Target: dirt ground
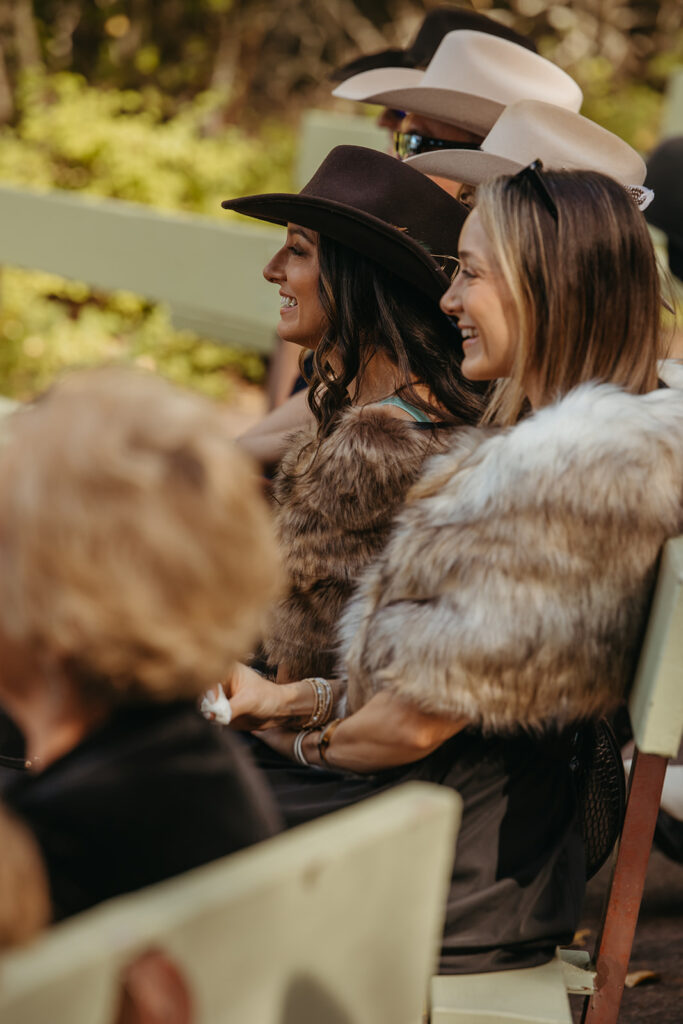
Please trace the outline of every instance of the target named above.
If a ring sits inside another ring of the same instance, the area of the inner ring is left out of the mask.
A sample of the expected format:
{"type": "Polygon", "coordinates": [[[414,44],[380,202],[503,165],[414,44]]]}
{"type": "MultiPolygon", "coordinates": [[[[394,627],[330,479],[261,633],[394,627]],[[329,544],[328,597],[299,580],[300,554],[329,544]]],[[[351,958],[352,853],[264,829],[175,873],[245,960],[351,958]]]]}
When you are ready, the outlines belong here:
{"type": "MultiPolygon", "coordinates": [[[[625,990],[618,1024],[683,1024],[683,865],[675,864],[654,848],[649,863],[645,890],[636,932],[629,971],[650,970],[658,972],[660,979],[625,990]]],[[[581,929],[590,929],[590,934],[585,937],[585,948],[592,952],[609,879],[609,864],[589,883],[581,929]]],[[[571,1000],[575,1024],[580,1021],[583,998],[572,995],[571,1000]]]]}

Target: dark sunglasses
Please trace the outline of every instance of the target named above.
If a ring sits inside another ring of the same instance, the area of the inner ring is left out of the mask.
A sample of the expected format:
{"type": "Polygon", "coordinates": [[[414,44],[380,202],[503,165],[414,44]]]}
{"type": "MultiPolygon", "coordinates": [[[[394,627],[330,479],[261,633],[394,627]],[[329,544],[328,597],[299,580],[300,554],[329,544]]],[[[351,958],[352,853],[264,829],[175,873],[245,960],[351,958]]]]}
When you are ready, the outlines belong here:
{"type": "Polygon", "coordinates": [[[556,223],[558,223],[558,212],[557,207],[545,183],[541,174],[543,167],[541,159],[537,159],[509,179],[506,187],[509,188],[513,185],[523,184],[528,182],[532,187],[539,198],[556,223]]]}
{"type": "Polygon", "coordinates": [[[459,142],[431,137],[413,132],[402,132],[396,131],[394,135],[394,146],[397,156],[402,159],[436,149],[480,150],[480,145],[469,142],[459,142]]]}

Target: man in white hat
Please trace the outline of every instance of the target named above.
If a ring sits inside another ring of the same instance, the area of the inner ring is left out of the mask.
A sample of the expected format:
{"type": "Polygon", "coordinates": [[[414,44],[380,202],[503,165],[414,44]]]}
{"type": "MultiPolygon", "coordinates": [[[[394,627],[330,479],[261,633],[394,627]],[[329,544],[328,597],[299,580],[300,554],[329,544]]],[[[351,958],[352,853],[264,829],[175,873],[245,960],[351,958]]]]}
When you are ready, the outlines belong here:
{"type": "Polygon", "coordinates": [[[335,96],[402,109],[407,112],[396,137],[398,153],[401,158],[438,149],[477,148],[506,106],[524,99],[544,100],[577,112],[583,99],[579,86],[560,68],[518,43],[478,31],[460,30],[445,35],[425,71],[409,68],[376,68],[351,76],[333,91],[335,96]]]}
{"type": "Polygon", "coordinates": [[[642,208],[651,194],[642,187],[646,174],[646,165],[638,153],[618,136],[576,112],[540,100],[524,100],[507,106],[477,150],[434,150],[408,158],[406,162],[431,177],[437,176],[453,182],[467,182],[472,189],[487,180],[501,174],[514,174],[536,159],[541,159],[545,168],[555,170],[588,170],[597,171],[613,178],[629,189],[642,208]]]}
{"type": "MultiPolygon", "coordinates": [[[[342,82],[362,72],[389,67],[426,69],[444,36],[450,32],[467,29],[494,35],[512,41],[537,53],[535,43],[509,27],[480,12],[459,7],[439,6],[427,12],[414,40],[404,48],[383,50],[377,53],[361,56],[338,68],[330,75],[333,81],[342,82]]],[[[384,107],[376,122],[381,127],[386,127],[391,133],[393,147],[393,133],[399,129],[404,113],[400,109],[384,107]]]]}

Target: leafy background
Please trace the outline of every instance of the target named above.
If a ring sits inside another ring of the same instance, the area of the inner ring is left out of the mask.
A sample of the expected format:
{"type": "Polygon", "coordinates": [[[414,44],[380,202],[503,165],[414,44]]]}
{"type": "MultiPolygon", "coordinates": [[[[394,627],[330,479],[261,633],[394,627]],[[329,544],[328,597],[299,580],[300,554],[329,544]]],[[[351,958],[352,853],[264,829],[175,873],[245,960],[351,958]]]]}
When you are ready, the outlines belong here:
{"type": "MultiPolygon", "coordinates": [[[[430,4],[411,0],[163,0],[0,0],[0,179],[8,183],[80,191],[217,217],[224,195],[291,188],[298,120],[305,107],[345,106],[331,99],[326,79],[333,67],[357,54],[409,42],[430,4]]],[[[3,268],[0,272],[0,393],[21,397],[33,395],[66,366],[113,360],[134,361],[218,397],[229,397],[236,378],[259,381],[264,369],[260,358],[172,329],[166,311],[128,293],[104,294],[50,275],[3,268]]],[[[470,5],[534,37],[541,52],[568,70],[581,83],[586,99],[582,111],[645,152],[657,143],[665,84],[672,69],[683,64],[682,0],[576,0],[569,4],[537,0],[477,1],[470,5]]]]}

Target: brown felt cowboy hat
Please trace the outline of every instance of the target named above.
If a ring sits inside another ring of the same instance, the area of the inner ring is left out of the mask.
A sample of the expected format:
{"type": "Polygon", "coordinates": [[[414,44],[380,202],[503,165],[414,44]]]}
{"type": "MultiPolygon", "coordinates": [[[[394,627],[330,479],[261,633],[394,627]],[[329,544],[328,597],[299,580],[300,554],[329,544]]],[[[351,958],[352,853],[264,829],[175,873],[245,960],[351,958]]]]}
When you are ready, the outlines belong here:
{"type": "Polygon", "coordinates": [[[282,225],[291,223],[316,231],[366,256],[437,301],[449,285],[460,231],[468,212],[466,208],[427,177],[387,154],[357,146],[338,146],[330,152],[308,184],[298,194],[276,193],[250,196],[224,201],[222,207],[258,219],[282,225]]]}
{"type": "Polygon", "coordinates": [[[460,30],[473,30],[498,36],[537,52],[533,41],[526,38],[507,26],[475,11],[450,6],[435,8],[427,13],[412,43],[405,48],[387,49],[357,58],[336,69],[330,76],[332,81],[340,82],[354,75],[370,70],[389,67],[426,68],[443,37],[450,32],[460,30]]]}

